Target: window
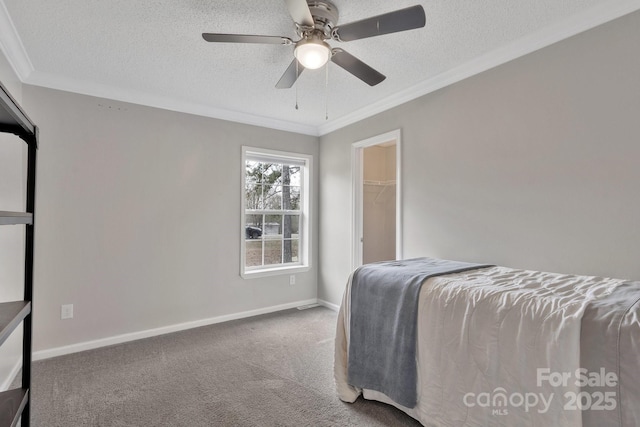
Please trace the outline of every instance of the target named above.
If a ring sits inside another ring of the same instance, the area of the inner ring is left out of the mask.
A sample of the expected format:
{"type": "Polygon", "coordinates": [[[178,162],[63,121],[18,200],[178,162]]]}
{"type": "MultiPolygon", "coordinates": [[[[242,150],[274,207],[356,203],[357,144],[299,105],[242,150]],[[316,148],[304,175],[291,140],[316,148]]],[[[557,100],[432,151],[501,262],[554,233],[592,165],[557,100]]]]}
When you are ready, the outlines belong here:
{"type": "Polygon", "coordinates": [[[309,242],[310,200],[309,181],[311,166],[311,156],[255,148],[243,147],[243,190],[241,244],[242,251],[241,273],[243,277],[251,277],[305,270],[309,268],[309,242]]]}

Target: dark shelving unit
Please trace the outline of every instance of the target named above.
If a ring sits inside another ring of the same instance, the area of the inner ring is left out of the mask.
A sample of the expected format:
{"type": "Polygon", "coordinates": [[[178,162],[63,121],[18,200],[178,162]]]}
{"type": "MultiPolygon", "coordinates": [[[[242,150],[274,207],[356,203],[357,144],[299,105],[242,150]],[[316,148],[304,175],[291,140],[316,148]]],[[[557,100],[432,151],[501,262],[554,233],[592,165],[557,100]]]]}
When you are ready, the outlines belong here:
{"type": "Polygon", "coordinates": [[[26,210],[21,212],[0,211],[0,226],[25,225],[24,288],[24,297],[22,301],[17,301],[0,303],[0,345],[2,345],[12,332],[22,324],[23,328],[22,380],[20,388],[12,389],[0,393],[0,427],[11,426],[16,426],[19,419],[22,427],[28,427],[30,423],[30,400],[31,378],[32,344],[32,315],[34,240],[34,224],[37,150],[38,146],[38,129],[0,83],[0,132],[12,133],[22,139],[28,145],[27,167],[26,210]]]}

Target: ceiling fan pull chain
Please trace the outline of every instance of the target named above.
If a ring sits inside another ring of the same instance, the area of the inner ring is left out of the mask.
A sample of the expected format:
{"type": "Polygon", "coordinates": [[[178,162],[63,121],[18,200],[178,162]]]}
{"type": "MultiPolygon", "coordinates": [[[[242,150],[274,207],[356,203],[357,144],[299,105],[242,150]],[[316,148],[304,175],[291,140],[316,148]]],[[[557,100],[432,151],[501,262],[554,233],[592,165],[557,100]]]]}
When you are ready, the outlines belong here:
{"type": "MultiPolygon", "coordinates": [[[[295,109],[297,110],[299,109],[298,104],[298,86],[299,85],[295,84],[295,109]]],[[[299,64],[297,60],[296,61],[296,76],[299,76],[299,68],[298,70],[299,64]]]]}
{"type": "Polygon", "coordinates": [[[326,71],[325,74],[325,120],[328,120],[328,91],[329,71],[329,67],[327,63],[325,66],[326,71]]]}

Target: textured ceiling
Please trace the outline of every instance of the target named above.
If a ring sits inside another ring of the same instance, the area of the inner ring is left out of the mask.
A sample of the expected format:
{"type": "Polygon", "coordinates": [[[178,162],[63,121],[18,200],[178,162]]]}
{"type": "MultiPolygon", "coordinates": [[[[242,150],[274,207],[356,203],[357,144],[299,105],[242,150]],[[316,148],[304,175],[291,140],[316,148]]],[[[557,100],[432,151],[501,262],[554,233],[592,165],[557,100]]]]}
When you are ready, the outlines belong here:
{"type": "Polygon", "coordinates": [[[101,1],[93,0],[0,0],[0,7],[14,27],[0,29],[0,44],[22,80],[27,83],[306,133],[319,134],[429,91],[431,87],[436,87],[482,70],[639,8],[638,0],[400,0],[392,2],[379,0],[333,0],[340,12],[339,23],[346,23],[420,3],[426,11],[426,26],[421,29],[345,43],[331,42],[359,58],[387,76],[387,80],[372,88],[333,64],[328,65],[328,88],[325,69],[304,72],[293,89],[275,89],[276,83],[293,58],[293,46],[207,43],[201,37],[202,32],[240,33],[285,36],[296,39],[294,26],[283,0],[212,1],[208,0],[101,1]],[[297,95],[299,110],[294,109],[297,95]],[[325,119],[325,107],[330,118],[325,119]]]}

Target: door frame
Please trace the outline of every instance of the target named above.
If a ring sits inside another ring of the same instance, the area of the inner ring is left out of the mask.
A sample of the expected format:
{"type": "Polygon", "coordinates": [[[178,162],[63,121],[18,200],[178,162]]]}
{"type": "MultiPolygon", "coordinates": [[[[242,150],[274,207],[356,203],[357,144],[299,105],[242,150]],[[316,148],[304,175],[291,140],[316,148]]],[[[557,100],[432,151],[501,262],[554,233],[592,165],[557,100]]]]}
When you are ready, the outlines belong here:
{"type": "Polygon", "coordinates": [[[362,265],[363,259],[363,161],[363,152],[365,148],[395,141],[396,147],[396,252],[396,259],[402,259],[402,215],[401,158],[401,130],[397,129],[392,131],[362,140],[353,143],[351,151],[352,165],[352,260],[352,270],[362,265]]]}

